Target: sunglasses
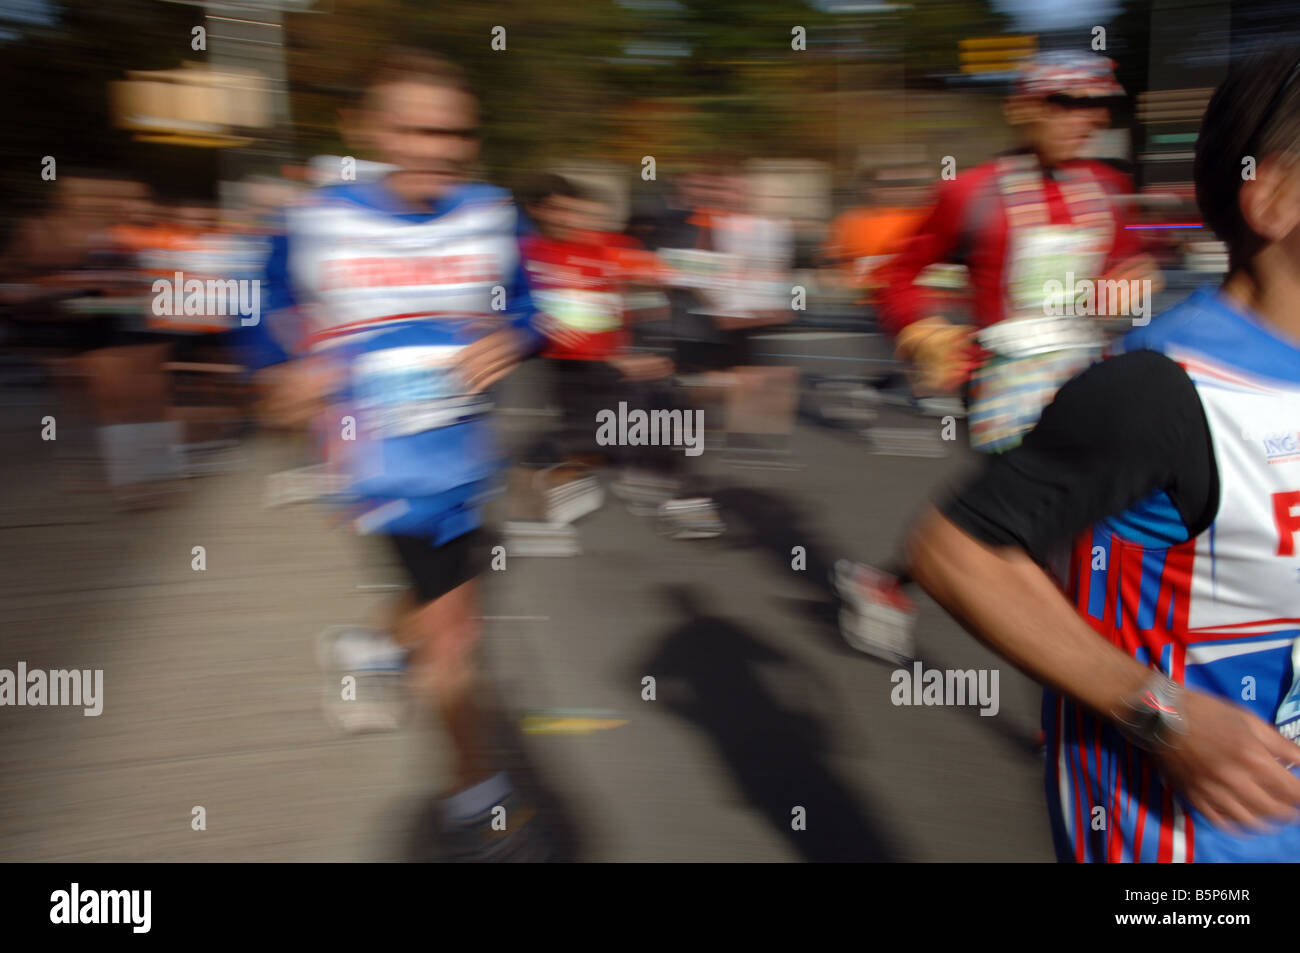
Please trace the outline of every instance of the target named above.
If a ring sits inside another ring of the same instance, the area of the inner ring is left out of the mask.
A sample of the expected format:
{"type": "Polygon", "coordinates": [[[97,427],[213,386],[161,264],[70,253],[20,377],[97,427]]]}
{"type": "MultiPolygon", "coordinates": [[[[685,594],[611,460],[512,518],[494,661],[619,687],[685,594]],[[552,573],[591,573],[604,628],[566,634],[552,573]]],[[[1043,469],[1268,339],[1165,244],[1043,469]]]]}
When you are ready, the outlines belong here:
{"type": "Polygon", "coordinates": [[[1045,97],[1046,102],[1068,110],[1088,110],[1102,108],[1111,108],[1123,101],[1122,97],[1113,95],[1085,97],[1077,97],[1062,93],[1053,93],[1045,97]]]}

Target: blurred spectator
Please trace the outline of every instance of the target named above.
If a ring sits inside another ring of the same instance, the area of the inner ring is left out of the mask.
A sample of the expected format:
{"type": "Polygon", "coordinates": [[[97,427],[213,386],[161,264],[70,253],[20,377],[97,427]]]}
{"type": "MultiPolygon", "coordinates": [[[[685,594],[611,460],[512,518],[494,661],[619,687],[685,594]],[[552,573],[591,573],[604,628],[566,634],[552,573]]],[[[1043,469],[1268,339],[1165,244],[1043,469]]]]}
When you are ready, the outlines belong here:
{"type": "Polygon", "coordinates": [[[857,203],[837,216],[830,224],[823,252],[823,261],[834,268],[840,284],[864,291],[875,286],[874,273],[891,257],[899,251],[927,214],[925,199],[915,181],[904,178],[908,169],[883,169],[859,173],[857,203]]]}

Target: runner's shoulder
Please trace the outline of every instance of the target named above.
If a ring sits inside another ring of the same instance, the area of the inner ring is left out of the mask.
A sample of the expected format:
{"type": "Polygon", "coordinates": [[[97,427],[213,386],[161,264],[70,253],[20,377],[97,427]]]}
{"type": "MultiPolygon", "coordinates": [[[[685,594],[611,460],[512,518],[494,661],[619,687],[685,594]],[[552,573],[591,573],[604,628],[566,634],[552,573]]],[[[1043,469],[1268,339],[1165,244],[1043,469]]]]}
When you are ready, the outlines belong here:
{"type": "Polygon", "coordinates": [[[1155,390],[1161,390],[1171,387],[1180,388],[1191,385],[1190,379],[1180,365],[1172,358],[1158,349],[1141,347],[1135,347],[1108,357],[1083,373],[1094,375],[1100,387],[1121,388],[1127,395],[1135,395],[1155,390]]]}
{"type": "Polygon", "coordinates": [[[1190,295],[1153,318],[1145,325],[1135,327],[1126,333],[1112,345],[1112,351],[1117,354],[1141,350],[1162,351],[1171,346],[1175,346],[1189,338],[1200,338],[1205,332],[1213,333],[1216,327],[1230,323],[1232,316],[1217,299],[1216,291],[1211,285],[1204,285],[1190,295]]]}
{"type": "Polygon", "coordinates": [[[515,203],[512,193],[507,189],[484,182],[472,181],[459,185],[453,195],[457,202],[469,204],[502,205],[514,207],[515,203]]]}
{"type": "Polygon", "coordinates": [[[1099,361],[1065,384],[1045,410],[1039,426],[1025,441],[1028,445],[1085,443],[1122,458],[1130,454],[1138,457],[1167,455],[1195,435],[1203,420],[1196,388],[1187,373],[1175,360],[1158,350],[1139,346],[1099,361]]]}

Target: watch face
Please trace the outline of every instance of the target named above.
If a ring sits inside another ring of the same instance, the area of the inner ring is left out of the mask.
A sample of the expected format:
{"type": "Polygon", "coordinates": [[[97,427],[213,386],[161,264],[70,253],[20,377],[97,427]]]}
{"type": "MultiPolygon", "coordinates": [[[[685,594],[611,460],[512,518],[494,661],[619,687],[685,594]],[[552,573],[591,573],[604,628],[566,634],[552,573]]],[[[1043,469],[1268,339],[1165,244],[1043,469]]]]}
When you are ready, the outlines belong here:
{"type": "Polygon", "coordinates": [[[1122,733],[1141,748],[1148,749],[1154,747],[1158,744],[1162,719],[1158,711],[1145,708],[1134,709],[1121,728],[1122,733]]]}

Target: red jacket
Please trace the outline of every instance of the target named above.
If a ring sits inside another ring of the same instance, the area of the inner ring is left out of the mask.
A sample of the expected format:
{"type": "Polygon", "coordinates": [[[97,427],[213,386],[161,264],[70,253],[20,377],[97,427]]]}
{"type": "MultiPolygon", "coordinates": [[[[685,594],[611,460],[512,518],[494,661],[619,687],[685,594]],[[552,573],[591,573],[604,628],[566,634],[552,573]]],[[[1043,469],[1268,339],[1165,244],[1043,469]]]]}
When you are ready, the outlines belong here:
{"type": "MultiPolygon", "coordinates": [[[[884,329],[894,336],[911,323],[933,315],[929,289],[912,284],[925,267],[937,263],[960,263],[968,266],[974,320],[982,328],[1004,319],[1008,226],[998,186],[996,161],[989,161],[938,184],[935,207],[896,256],[876,273],[883,286],[877,298],[879,319],[884,329]]],[[[1115,220],[1113,240],[1102,271],[1107,274],[1122,270],[1140,255],[1140,242],[1135,231],[1122,228],[1127,223],[1124,210],[1118,203],[1111,205],[1115,220]]],[[[1133,194],[1130,178],[1107,164],[1092,160],[1077,160],[1063,164],[1063,168],[1087,167],[1109,196],[1133,194]]],[[[1070,214],[1057,182],[1046,176],[1043,189],[1052,224],[1070,224],[1070,214]]]]}

